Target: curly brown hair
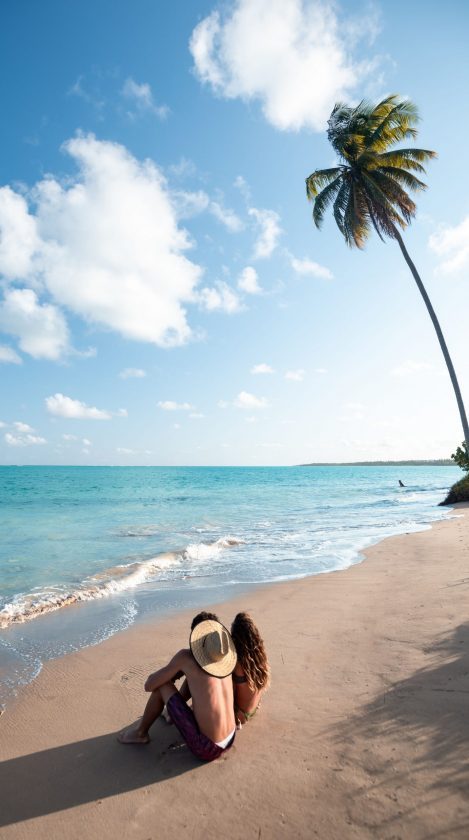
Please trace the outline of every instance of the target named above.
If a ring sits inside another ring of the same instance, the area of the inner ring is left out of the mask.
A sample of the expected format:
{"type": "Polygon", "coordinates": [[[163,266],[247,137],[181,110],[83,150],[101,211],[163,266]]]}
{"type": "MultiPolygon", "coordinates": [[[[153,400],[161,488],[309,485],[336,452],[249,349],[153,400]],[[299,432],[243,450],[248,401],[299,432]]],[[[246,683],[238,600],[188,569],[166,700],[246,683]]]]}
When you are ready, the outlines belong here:
{"type": "Polygon", "coordinates": [[[260,635],[259,631],[248,613],[241,612],[236,615],[231,627],[231,633],[236,650],[239,662],[245,674],[249,688],[254,691],[265,689],[270,685],[270,667],[268,662],[263,640],[260,635]]]}

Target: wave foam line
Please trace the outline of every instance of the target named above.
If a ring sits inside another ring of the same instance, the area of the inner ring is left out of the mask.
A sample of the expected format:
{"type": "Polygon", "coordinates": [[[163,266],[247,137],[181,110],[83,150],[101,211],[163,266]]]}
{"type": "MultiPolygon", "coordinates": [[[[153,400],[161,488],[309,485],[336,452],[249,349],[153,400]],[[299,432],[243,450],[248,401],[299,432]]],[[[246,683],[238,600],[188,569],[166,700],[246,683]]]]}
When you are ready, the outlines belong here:
{"type": "Polygon", "coordinates": [[[52,587],[49,591],[20,594],[0,610],[0,629],[4,629],[16,623],[23,623],[49,613],[78,603],[107,597],[136,587],[145,582],[156,579],[164,570],[178,565],[185,560],[208,560],[217,557],[222,550],[243,544],[243,541],[232,537],[224,537],[211,544],[189,544],[185,550],[163,553],[153,558],[107,569],[87,579],[73,592],[65,592],[52,587]]]}

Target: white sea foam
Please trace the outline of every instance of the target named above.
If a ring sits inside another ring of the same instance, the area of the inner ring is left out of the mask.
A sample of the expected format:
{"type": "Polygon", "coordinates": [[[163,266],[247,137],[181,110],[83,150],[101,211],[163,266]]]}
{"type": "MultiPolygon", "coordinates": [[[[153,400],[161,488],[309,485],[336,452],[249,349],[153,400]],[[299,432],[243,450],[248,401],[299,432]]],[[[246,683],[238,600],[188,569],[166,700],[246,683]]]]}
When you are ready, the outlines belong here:
{"type": "Polygon", "coordinates": [[[166,552],[149,559],[116,566],[105,570],[86,579],[74,591],[66,591],[58,587],[52,587],[48,590],[36,589],[30,593],[21,593],[16,596],[0,610],[0,630],[16,623],[22,623],[57,610],[82,602],[108,597],[136,587],[146,582],[159,579],[168,569],[178,566],[185,561],[210,560],[220,555],[223,550],[243,544],[242,540],[227,535],[211,543],[194,543],[179,551],[166,552]]]}

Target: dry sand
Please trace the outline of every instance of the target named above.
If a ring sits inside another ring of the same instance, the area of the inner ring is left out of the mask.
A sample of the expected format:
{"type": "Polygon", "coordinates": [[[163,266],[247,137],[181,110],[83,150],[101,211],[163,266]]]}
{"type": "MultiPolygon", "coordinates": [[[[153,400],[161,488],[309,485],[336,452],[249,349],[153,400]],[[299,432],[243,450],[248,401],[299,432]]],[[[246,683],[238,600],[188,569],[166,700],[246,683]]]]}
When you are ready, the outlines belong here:
{"type": "Polygon", "coordinates": [[[272,586],[220,606],[219,615],[227,624],[239,608],[251,610],[263,633],[272,663],[273,683],[258,716],[239,732],[232,751],[214,764],[200,765],[184,747],[169,748],[178,737],[175,729],[159,720],[152,729],[153,742],[147,747],[123,747],[115,741],[115,731],[138,717],[147,698],[142,687],[145,676],[186,642],[190,617],[182,613],[167,621],[138,626],[94,648],[51,662],[0,720],[0,837],[6,838],[118,838],[137,840],[172,837],[262,840],[269,838],[469,838],[469,518],[466,505],[454,511],[460,518],[436,524],[432,530],[388,539],[367,551],[366,561],[345,571],[272,586]]]}

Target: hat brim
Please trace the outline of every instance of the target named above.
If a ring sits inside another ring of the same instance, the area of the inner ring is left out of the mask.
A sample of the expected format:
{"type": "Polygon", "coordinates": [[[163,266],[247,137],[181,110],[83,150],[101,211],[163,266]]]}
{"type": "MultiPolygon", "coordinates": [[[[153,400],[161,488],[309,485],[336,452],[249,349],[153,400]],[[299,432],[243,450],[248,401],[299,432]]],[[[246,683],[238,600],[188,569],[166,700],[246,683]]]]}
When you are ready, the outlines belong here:
{"type": "Polygon", "coordinates": [[[189,641],[191,652],[199,666],[207,673],[212,676],[219,678],[223,678],[229,676],[233,671],[236,665],[237,659],[236,650],[233,641],[229,632],[225,626],[219,622],[212,620],[207,620],[200,623],[192,630],[189,641]],[[204,640],[207,635],[213,632],[225,631],[228,642],[228,652],[215,662],[208,658],[207,653],[204,647],[204,640]]]}

